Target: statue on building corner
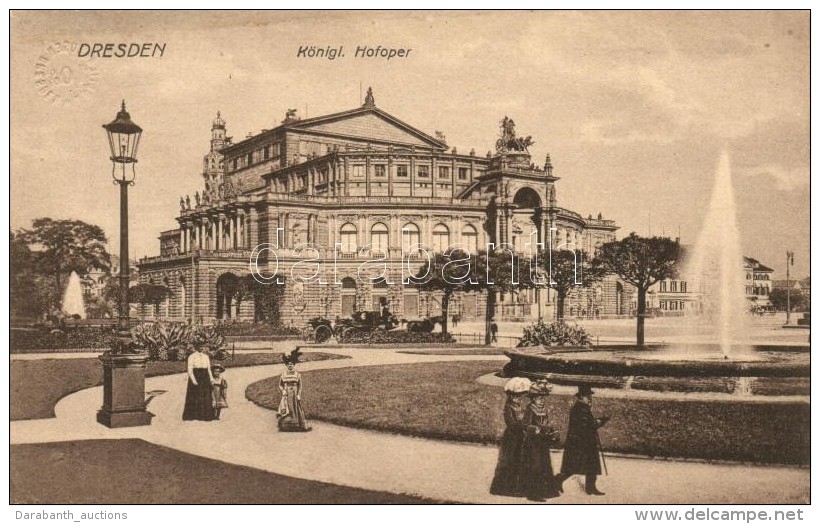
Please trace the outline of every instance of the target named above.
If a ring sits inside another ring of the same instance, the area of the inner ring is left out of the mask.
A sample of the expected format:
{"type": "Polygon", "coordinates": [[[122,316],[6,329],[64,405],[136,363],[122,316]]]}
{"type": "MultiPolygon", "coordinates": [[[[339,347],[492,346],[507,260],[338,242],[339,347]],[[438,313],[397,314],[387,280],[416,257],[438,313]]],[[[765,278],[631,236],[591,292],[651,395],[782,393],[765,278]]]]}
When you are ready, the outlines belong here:
{"type": "Polygon", "coordinates": [[[195,193],[195,197],[196,205],[198,208],[201,204],[201,198],[198,190],[195,193]]]}
{"type": "Polygon", "coordinates": [[[534,142],[531,136],[523,137],[516,137],[515,122],[510,118],[505,116],[500,125],[501,130],[500,137],[496,143],[496,149],[498,153],[511,151],[526,152],[529,146],[533,145],[534,142]]]}
{"type": "Polygon", "coordinates": [[[181,212],[185,211],[186,207],[185,206],[185,202],[183,198],[184,197],[180,197],[179,203],[181,212]]]}
{"type": "Polygon", "coordinates": [[[191,208],[191,204],[190,195],[186,195],[185,204],[187,209],[190,210],[191,208]]]}

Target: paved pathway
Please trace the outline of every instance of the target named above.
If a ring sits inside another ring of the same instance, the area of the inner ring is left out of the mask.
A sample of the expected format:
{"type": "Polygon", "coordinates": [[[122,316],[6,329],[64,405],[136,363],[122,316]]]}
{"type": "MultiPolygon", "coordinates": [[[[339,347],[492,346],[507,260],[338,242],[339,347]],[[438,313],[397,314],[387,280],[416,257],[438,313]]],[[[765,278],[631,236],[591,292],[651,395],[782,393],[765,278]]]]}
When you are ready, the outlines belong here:
{"type": "MultiPolygon", "coordinates": [[[[419,495],[441,500],[477,503],[524,502],[520,499],[491,496],[488,491],[497,458],[496,447],[399,436],[314,422],[312,433],[278,433],[273,412],[254,405],[243,397],[247,385],[282,372],[282,365],[228,369],[225,375],[230,384],[230,408],[224,411],[223,420],[215,422],[182,422],[181,417],[186,380],[184,375],[154,377],[146,380],[146,390],[166,390],[151,401],[149,408],[156,416],[151,426],[112,430],[95,423],[95,413],[101,404],[102,388],[89,388],[66,397],[57,404],[55,419],[11,422],[10,444],[108,438],[137,438],[193,454],[286,475],[354,487],[419,495]]],[[[610,476],[601,478],[598,486],[608,494],[599,498],[584,495],[578,476],[565,483],[565,494],[552,502],[569,503],[806,503],[809,499],[809,468],[738,465],[714,465],[705,463],[609,457],[607,461],[610,476]]],[[[451,356],[408,355],[386,349],[335,349],[354,358],[301,364],[301,370],[399,363],[489,359],[505,357],[455,355],[451,356]]],[[[556,453],[552,463],[557,466],[561,459],[556,453]]]]}

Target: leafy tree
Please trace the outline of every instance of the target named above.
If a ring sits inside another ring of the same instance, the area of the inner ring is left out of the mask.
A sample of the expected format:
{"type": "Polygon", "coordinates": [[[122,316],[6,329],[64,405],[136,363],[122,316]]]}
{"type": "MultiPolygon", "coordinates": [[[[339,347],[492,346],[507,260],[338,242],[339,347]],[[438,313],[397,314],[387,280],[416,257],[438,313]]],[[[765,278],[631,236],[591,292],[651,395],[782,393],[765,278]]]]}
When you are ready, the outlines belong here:
{"type": "Polygon", "coordinates": [[[644,322],[646,311],[646,295],[649,288],[657,282],[677,276],[682,253],[680,244],[672,239],[661,237],[641,237],[634,233],[620,240],[607,243],[602,246],[597,262],[605,270],[617,275],[626,282],[634,286],[637,292],[637,347],[644,347],[644,322]]]}
{"type": "Polygon", "coordinates": [[[416,276],[410,280],[410,284],[415,286],[424,291],[443,291],[441,306],[443,319],[442,324],[442,332],[447,333],[448,328],[449,306],[452,295],[457,291],[472,291],[472,287],[478,287],[479,282],[472,268],[476,258],[461,250],[455,250],[445,254],[436,253],[430,261],[424,264],[416,276]]]}
{"type": "MultiPolygon", "coordinates": [[[[776,309],[783,311],[787,310],[787,290],[782,288],[772,289],[769,295],[769,300],[776,309]]],[[[799,289],[792,289],[788,298],[788,303],[793,310],[800,310],[804,305],[804,298],[799,289]]]]}
{"type": "Polygon", "coordinates": [[[452,296],[456,291],[467,292],[487,292],[487,302],[485,320],[485,344],[491,344],[491,333],[490,326],[495,316],[496,294],[531,286],[526,260],[517,255],[511,256],[508,251],[480,252],[472,256],[461,250],[454,250],[447,254],[435,254],[431,260],[423,266],[417,275],[409,283],[425,290],[443,292],[442,305],[443,320],[442,331],[447,333],[447,326],[449,303],[452,296]],[[515,278],[513,278],[513,267],[515,267],[515,278]]]}
{"type": "Polygon", "coordinates": [[[10,232],[10,247],[9,258],[10,280],[10,315],[37,316],[44,312],[48,305],[48,297],[44,290],[42,279],[37,275],[34,265],[35,255],[31,250],[22,235],[14,232],[10,232]]]}
{"type": "Polygon", "coordinates": [[[482,252],[477,256],[476,273],[479,283],[477,290],[485,290],[487,294],[487,302],[485,318],[485,345],[491,345],[491,325],[495,318],[496,302],[498,293],[506,293],[516,290],[530,288],[533,284],[529,267],[529,260],[517,255],[512,255],[507,251],[499,249],[493,252],[482,252]]]}
{"type": "Polygon", "coordinates": [[[22,231],[20,235],[29,248],[35,247],[33,261],[37,271],[54,279],[54,288],[58,294],[62,292],[63,277],[74,271],[84,277],[91,268],[109,269],[110,263],[110,256],[106,249],[106,236],[100,227],[77,220],[54,220],[50,218],[39,218],[34,220],[31,229],[22,231]]]}
{"type": "Polygon", "coordinates": [[[590,261],[585,253],[581,251],[563,250],[539,251],[536,261],[535,268],[540,285],[545,285],[555,290],[556,294],[556,319],[563,322],[565,306],[565,299],[575,287],[588,287],[597,282],[605,275],[606,271],[602,265],[590,261]]]}
{"type": "Polygon", "coordinates": [[[163,285],[145,283],[141,283],[129,288],[128,293],[130,303],[138,303],[143,305],[150,304],[158,304],[167,298],[171,294],[171,290],[167,287],[163,285]]]}

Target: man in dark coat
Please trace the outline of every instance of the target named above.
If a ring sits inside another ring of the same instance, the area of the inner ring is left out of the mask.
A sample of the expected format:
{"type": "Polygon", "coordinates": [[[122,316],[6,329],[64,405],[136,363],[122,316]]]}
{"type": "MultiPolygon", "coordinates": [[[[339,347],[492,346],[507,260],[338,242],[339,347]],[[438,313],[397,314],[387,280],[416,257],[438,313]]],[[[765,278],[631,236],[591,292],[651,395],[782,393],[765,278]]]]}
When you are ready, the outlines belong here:
{"type": "Polygon", "coordinates": [[[577,399],[570,412],[569,421],[562,462],[561,471],[555,478],[560,487],[562,482],[574,474],[585,474],[585,490],[588,495],[605,495],[596,486],[597,477],[601,472],[599,440],[597,430],[608,421],[610,417],[595,418],[592,413],[591,406],[593,391],[589,385],[581,385],[576,395],[577,399]]]}

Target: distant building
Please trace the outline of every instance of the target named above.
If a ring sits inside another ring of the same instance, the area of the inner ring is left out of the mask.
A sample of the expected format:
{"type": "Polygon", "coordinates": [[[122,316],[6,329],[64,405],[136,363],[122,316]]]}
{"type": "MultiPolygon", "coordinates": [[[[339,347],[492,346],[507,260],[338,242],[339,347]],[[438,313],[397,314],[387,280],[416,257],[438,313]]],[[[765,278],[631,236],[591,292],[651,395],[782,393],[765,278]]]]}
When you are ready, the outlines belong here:
{"type": "MultiPolygon", "coordinates": [[[[666,279],[653,286],[648,295],[647,302],[647,308],[662,316],[676,316],[698,314],[703,311],[703,285],[696,282],[691,282],[681,279],[666,279]]],[[[745,279],[745,297],[748,308],[761,308],[766,310],[771,309],[772,305],[768,298],[771,291],[773,281],[769,279],[773,270],[753,258],[744,256],[742,269],[745,279]]],[[[703,278],[710,278],[707,274],[703,278]]]]}
{"type": "Polygon", "coordinates": [[[754,258],[748,257],[744,257],[744,270],[746,282],[745,288],[746,298],[749,303],[750,307],[767,310],[772,309],[772,305],[768,298],[772,289],[772,282],[770,277],[774,270],[764,265],[754,258]]]}

